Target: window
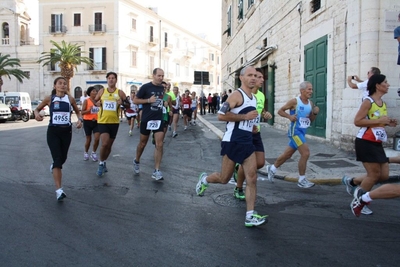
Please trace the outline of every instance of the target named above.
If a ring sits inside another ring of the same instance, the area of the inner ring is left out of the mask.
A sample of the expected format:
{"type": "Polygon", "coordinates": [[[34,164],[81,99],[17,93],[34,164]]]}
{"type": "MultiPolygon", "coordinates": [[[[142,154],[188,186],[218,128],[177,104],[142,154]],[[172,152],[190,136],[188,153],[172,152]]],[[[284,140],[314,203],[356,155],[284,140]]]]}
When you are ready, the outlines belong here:
{"type": "MultiPolygon", "coordinates": [[[[53,63],[51,63],[50,66],[50,71],[53,71],[60,72],[61,70],[58,63],[57,64],[53,63]]],[[[53,55],[58,53],[60,52],[56,49],[51,49],[51,55],[53,55]]]]}
{"type": "Polygon", "coordinates": [[[214,61],[214,54],[212,53],[209,54],[209,59],[212,61],[214,61]]]}
{"type": "Polygon", "coordinates": [[[238,5],[238,19],[239,21],[243,19],[243,12],[244,14],[243,9],[243,0],[239,0],[238,5]]]}
{"type": "Polygon", "coordinates": [[[232,23],[232,13],[231,6],[229,6],[227,13],[227,28],[224,32],[223,34],[227,33],[227,37],[230,37],[232,33],[232,27],[231,29],[232,23]]]}
{"type": "Polygon", "coordinates": [[[64,31],[63,22],[63,14],[52,14],[51,17],[51,27],[50,32],[54,33],[55,32],[66,32],[64,31]]]}
{"type": "Polygon", "coordinates": [[[167,58],[168,59],[164,59],[163,62],[163,69],[165,73],[168,73],[169,71],[169,59],[167,58]]]}
{"type": "Polygon", "coordinates": [[[178,37],[176,40],[176,47],[179,48],[180,48],[180,41],[178,37]]]}
{"type": "Polygon", "coordinates": [[[218,74],[217,79],[217,85],[221,84],[220,83],[220,76],[218,74]]]}
{"type": "Polygon", "coordinates": [[[1,45],[8,45],[10,44],[9,31],[9,24],[6,22],[4,22],[1,27],[2,29],[1,41],[1,45]]]}
{"type": "Polygon", "coordinates": [[[131,66],[133,67],[137,67],[137,50],[132,50],[131,53],[131,66]]]}
{"type": "Polygon", "coordinates": [[[168,34],[166,31],[164,34],[164,47],[168,47],[168,34]]]}
{"type": "Polygon", "coordinates": [[[176,63],[176,71],[175,71],[177,76],[179,77],[180,75],[180,64],[178,63],[176,63]]]}
{"type": "Polygon", "coordinates": [[[81,26],[81,14],[79,13],[75,13],[74,16],[74,26],[81,26]]]}
{"type": "Polygon", "coordinates": [[[254,0],[248,0],[248,8],[249,8],[254,4],[254,0]]]}
{"type": "Polygon", "coordinates": [[[220,58],[221,57],[217,56],[217,64],[220,64],[220,58]]]}
{"type": "Polygon", "coordinates": [[[98,12],[97,11],[94,15],[94,21],[95,27],[95,31],[102,31],[102,13],[98,12]]]}
{"type": "Polygon", "coordinates": [[[311,9],[312,13],[314,13],[320,9],[321,7],[321,0],[313,0],[311,3],[311,9]]]}
{"type": "Polygon", "coordinates": [[[155,65],[154,62],[154,56],[150,56],[149,59],[149,72],[152,73],[155,67],[153,66],[155,65]]]}
{"type": "Polygon", "coordinates": [[[154,35],[154,30],[153,26],[150,26],[150,35],[149,40],[150,42],[154,42],[154,36],[153,33],[154,35]]]}
{"type": "Polygon", "coordinates": [[[136,19],[134,18],[132,18],[132,26],[131,24],[132,30],[136,30],[136,19]]]}
{"type": "Polygon", "coordinates": [[[90,51],[89,57],[93,60],[94,66],[90,66],[89,69],[90,70],[106,70],[106,48],[104,47],[97,47],[95,48],[89,48],[89,53],[90,51]]]}
{"type": "Polygon", "coordinates": [[[29,79],[30,77],[30,71],[24,71],[24,73],[29,79]]]}

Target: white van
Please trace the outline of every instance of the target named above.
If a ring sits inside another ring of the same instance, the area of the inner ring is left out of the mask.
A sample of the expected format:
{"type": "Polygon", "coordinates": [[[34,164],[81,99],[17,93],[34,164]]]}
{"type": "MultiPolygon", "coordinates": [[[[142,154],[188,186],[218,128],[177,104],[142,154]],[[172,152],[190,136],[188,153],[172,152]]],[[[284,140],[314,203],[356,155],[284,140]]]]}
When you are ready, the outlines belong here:
{"type": "Polygon", "coordinates": [[[19,111],[20,110],[25,109],[23,110],[28,110],[29,115],[30,114],[32,113],[31,100],[28,92],[10,92],[4,91],[6,92],[0,92],[0,103],[6,104],[8,106],[12,105],[17,107],[19,111]]]}

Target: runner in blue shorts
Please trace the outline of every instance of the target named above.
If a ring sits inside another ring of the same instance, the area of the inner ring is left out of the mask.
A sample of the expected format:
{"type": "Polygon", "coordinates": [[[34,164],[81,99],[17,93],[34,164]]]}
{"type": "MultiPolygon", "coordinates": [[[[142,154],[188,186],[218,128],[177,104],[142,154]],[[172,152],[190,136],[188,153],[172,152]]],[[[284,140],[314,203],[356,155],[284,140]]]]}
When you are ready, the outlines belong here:
{"type": "Polygon", "coordinates": [[[288,132],[289,142],[288,146],[282,154],[280,155],[272,166],[267,165],[268,179],[272,181],[276,172],[276,169],[280,167],[286,160],[290,159],[294,153],[298,150],[300,154],[300,159],[298,163],[299,173],[298,186],[302,188],[309,188],[315,185],[315,184],[307,180],[305,176],[306,167],[310,152],[309,148],[306,142],[305,135],[307,129],[315,119],[320,109],[312,103],[309,99],[311,98],[313,91],[312,84],[306,80],[300,84],[300,96],[299,96],[288,101],[284,106],[279,109],[278,114],[290,120],[290,126],[288,132]],[[289,115],[285,110],[290,110],[289,115]]]}

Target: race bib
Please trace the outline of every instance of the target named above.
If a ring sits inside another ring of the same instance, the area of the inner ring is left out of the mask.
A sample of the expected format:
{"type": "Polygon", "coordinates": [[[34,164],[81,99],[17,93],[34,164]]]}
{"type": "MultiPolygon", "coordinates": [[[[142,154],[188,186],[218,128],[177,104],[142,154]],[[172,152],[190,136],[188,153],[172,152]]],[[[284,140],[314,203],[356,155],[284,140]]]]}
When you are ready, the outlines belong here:
{"type": "Polygon", "coordinates": [[[385,129],[382,127],[373,127],[375,128],[371,128],[376,140],[379,141],[386,142],[387,140],[387,135],[385,129]]]}
{"type": "Polygon", "coordinates": [[[163,110],[162,108],[163,114],[165,114],[167,113],[167,110],[163,105],[163,110]]]}
{"type": "Polygon", "coordinates": [[[53,112],[52,119],[52,123],[56,125],[62,125],[69,124],[70,120],[70,113],[68,112],[53,112]]]}
{"type": "Polygon", "coordinates": [[[118,110],[117,109],[117,103],[114,101],[107,101],[107,100],[103,102],[103,110],[114,111],[118,110]]]}
{"type": "Polygon", "coordinates": [[[95,106],[92,106],[92,107],[90,111],[91,114],[97,114],[99,111],[99,107],[95,106]]]}
{"type": "Polygon", "coordinates": [[[257,118],[256,118],[252,120],[247,120],[239,122],[238,129],[244,130],[245,131],[252,132],[253,128],[254,124],[255,125],[257,118]]]}
{"type": "Polygon", "coordinates": [[[258,127],[260,125],[261,115],[259,114],[255,120],[255,123],[258,127]]]}
{"type": "Polygon", "coordinates": [[[147,125],[146,129],[149,130],[158,130],[160,128],[161,124],[161,120],[152,120],[147,122],[147,125]]]}
{"type": "Polygon", "coordinates": [[[310,126],[311,122],[309,118],[301,117],[299,119],[299,128],[308,128],[310,126]]]}
{"type": "Polygon", "coordinates": [[[189,109],[189,107],[190,109],[189,104],[185,104],[183,105],[184,109],[189,109]]]}

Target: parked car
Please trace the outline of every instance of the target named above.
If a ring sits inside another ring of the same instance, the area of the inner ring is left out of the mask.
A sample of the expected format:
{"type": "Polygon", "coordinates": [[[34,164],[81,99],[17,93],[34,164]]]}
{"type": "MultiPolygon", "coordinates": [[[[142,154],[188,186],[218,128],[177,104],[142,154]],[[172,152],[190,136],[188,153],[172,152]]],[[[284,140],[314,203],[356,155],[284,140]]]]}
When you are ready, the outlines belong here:
{"type": "MultiPolygon", "coordinates": [[[[38,100],[36,100],[31,102],[32,110],[31,119],[34,119],[34,114],[33,112],[42,101],[38,100]]],[[[50,116],[50,111],[48,106],[46,105],[43,109],[43,110],[45,114],[45,116],[50,116]]]]}
{"type": "Polygon", "coordinates": [[[11,118],[11,111],[9,107],[8,105],[7,107],[7,105],[0,102],[0,122],[3,123],[11,118]]]}

